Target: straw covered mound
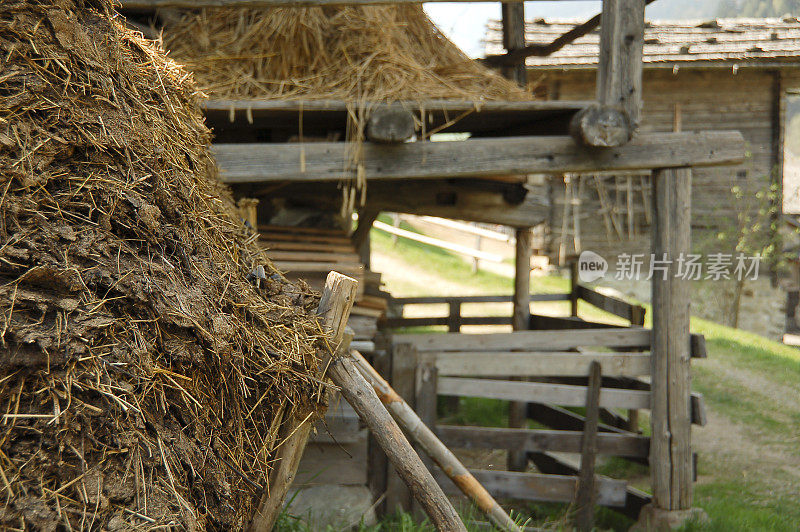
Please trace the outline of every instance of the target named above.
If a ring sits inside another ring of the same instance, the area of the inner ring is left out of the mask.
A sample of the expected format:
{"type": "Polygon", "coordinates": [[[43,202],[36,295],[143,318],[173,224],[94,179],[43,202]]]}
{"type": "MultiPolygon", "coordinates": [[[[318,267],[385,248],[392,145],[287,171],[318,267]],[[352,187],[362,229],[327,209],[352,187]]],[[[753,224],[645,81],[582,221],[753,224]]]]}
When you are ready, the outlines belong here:
{"type": "Polygon", "coordinates": [[[419,5],[372,6],[253,9],[218,8],[193,11],[168,10],[161,13],[163,46],[171,56],[192,71],[200,87],[214,98],[238,98],[333,99],[352,101],[385,101],[437,99],[484,100],[531,100],[531,94],[469,58],[441,33],[419,5]]]}
{"type": "Polygon", "coordinates": [[[172,524],[181,529],[239,529],[253,510],[255,493],[265,487],[280,419],[316,413],[318,387],[311,375],[315,367],[318,324],[311,314],[318,302],[308,289],[289,284],[271,267],[235,215],[229,193],[218,183],[193,84],[183,69],[115,21],[108,0],[2,0],[0,10],[0,302],[0,529],[75,530],[85,528],[116,530],[172,524]],[[268,279],[257,289],[245,277],[257,265],[265,265],[268,279]]]}

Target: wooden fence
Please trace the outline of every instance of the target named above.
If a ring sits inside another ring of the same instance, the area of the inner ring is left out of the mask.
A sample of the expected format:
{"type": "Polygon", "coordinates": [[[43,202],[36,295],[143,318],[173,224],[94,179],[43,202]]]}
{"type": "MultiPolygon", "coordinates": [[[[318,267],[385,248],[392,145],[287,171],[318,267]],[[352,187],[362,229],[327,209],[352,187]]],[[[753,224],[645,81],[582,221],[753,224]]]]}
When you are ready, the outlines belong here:
{"type": "MultiPolygon", "coordinates": [[[[598,391],[595,448],[597,454],[615,456],[646,464],[650,441],[616,411],[650,409],[651,394],[648,382],[639,378],[650,376],[651,330],[636,328],[576,329],[565,335],[563,331],[524,331],[490,334],[398,334],[393,337],[391,375],[394,387],[449,448],[499,449],[511,452],[524,452],[540,471],[536,474],[515,471],[473,470],[473,474],[493,496],[535,501],[574,502],[579,484],[577,467],[551,453],[581,453],[586,434],[587,418],[566,408],[586,406],[590,391],[588,377],[592,363],[599,362],[602,373],[598,391]],[[438,396],[477,397],[528,402],[527,417],[540,423],[547,429],[529,429],[440,425],[437,418],[437,400],[438,396]]],[[[614,507],[633,517],[650,500],[648,495],[629,486],[625,481],[594,476],[597,504],[614,507]]],[[[409,502],[402,485],[389,475],[387,483],[387,501],[390,510],[409,502]]],[[[694,423],[704,424],[702,396],[696,394],[693,398],[694,423]]],[[[456,491],[441,471],[434,475],[448,491],[456,491]]],[[[693,357],[704,356],[701,342],[694,341],[693,357]]]]}
{"type": "MultiPolygon", "coordinates": [[[[593,448],[596,454],[618,456],[647,466],[650,440],[639,432],[638,411],[650,409],[652,394],[650,384],[652,331],[644,327],[646,309],[579,284],[574,268],[570,294],[532,294],[532,302],[570,301],[570,315],[561,317],[532,315],[529,331],[483,334],[459,333],[463,325],[510,325],[511,316],[462,316],[462,305],[473,303],[509,303],[513,296],[455,296],[394,298],[389,304],[398,312],[410,305],[448,305],[448,315],[432,317],[389,317],[384,324],[389,327],[447,326],[449,334],[394,334],[388,361],[384,368],[394,387],[449,448],[496,449],[525,454],[540,471],[536,474],[514,471],[475,470],[473,474],[493,496],[539,501],[574,502],[580,489],[579,467],[552,453],[583,453],[590,427],[596,427],[593,448]],[[527,417],[547,428],[533,429],[438,425],[437,397],[451,398],[476,397],[527,403],[527,417]],[[585,321],[576,316],[580,300],[626,320],[630,325],[612,325],[585,321]],[[590,374],[593,364],[599,364],[597,389],[592,392],[590,374]],[[593,416],[587,406],[593,392],[596,399],[593,416]],[[574,407],[586,407],[586,415],[575,413],[574,407]]],[[[592,469],[593,484],[589,490],[597,496],[596,502],[635,517],[651,497],[624,482],[595,476],[592,469]]],[[[390,511],[397,506],[411,507],[403,486],[390,473],[381,478],[390,511]]],[[[702,394],[691,394],[692,424],[705,425],[705,412],[702,394]]],[[[704,337],[691,335],[691,357],[706,357],[704,337]]],[[[455,489],[440,471],[438,477],[447,491],[455,489]]]]}

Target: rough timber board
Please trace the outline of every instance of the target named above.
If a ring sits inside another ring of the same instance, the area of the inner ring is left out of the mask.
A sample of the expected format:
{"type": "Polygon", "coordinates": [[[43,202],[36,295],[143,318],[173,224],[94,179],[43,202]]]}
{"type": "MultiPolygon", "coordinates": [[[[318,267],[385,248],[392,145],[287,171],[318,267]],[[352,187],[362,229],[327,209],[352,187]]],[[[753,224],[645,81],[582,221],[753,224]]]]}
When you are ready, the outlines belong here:
{"type": "MultiPolygon", "coordinates": [[[[477,379],[454,377],[438,377],[437,390],[438,395],[475,397],[513,401],[529,401],[571,407],[585,406],[587,387],[583,386],[532,382],[526,382],[485,379],[477,379]]],[[[604,408],[649,409],[651,403],[650,392],[645,391],[610,388],[601,388],[600,406],[604,408]]]]}
{"type": "MultiPolygon", "coordinates": [[[[482,485],[495,497],[522,500],[561,502],[572,502],[577,484],[577,477],[565,475],[555,475],[487,470],[469,470],[478,482],[482,485]]],[[[609,506],[623,506],[625,502],[627,482],[602,477],[598,478],[598,504],[609,506]]],[[[435,478],[448,494],[462,494],[440,469],[436,468],[433,473],[435,478]]]]}
{"type": "MultiPolygon", "coordinates": [[[[642,135],[622,147],[605,149],[587,149],[579,147],[570,137],[508,137],[496,139],[470,139],[466,141],[410,143],[393,146],[365,143],[363,147],[365,175],[371,179],[486,177],[540,173],[584,172],[733,164],[741,162],[745,152],[743,138],[739,132],[702,132],[698,133],[665,133],[642,135]]],[[[244,144],[215,144],[212,149],[222,171],[222,180],[227,183],[251,183],[277,181],[335,181],[351,178],[354,172],[346,170],[345,151],[346,143],[322,142],[318,143],[244,144]],[[300,171],[303,156],[305,160],[305,172],[300,171]]]]}
{"type": "MultiPolygon", "coordinates": [[[[439,130],[443,132],[469,132],[481,136],[493,136],[515,134],[566,134],[571,117],[579,110],[587,106],[590,102],[569,102],[561,101],[481,102],[449,100],[430,100],[415,102],[400,102],[389,105],[409,110],[418,116],[424,110],[426,131],[439,130]],[[461,118],[448,125],[456,116],[461,118]]],[[[346,131],[348,107],[352,108],[354,104],[339,100],[209,100],[204,106],[208,123],[218,132],[233,128],[273,129],[287,131],[291,134],[298,134],[299,117],[302,112],[303,131],[305,136],[324,135],[331,131],[346,131]]]]}

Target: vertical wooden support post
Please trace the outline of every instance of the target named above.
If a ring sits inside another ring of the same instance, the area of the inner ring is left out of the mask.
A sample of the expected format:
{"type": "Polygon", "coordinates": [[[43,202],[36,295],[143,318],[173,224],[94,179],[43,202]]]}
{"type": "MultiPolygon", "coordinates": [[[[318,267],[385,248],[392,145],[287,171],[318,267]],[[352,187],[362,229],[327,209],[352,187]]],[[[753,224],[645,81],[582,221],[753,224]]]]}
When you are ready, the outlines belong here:
{"type": "MultiPolygon", "coordinates": [[[[532,249],[532,233],[529,227],[516,230],[515,276],[513,302],[512,328],[516,331],[530,329],[530,265],[532,249]]],[[[527,404],[523,402],[510,402],[509,407],[509,428],[524,428],[527,420],[527,404]]],[[[527,452],[509,452],[508,459],[508,469],[514,471],[524,471],[527,465],[527,452]]]]}
{"type": "Polygon", "coordinates": [[[239,210],[239,214],[243,221],[250,225],[254,230],[257,226],[257,208],[260,200],[253,198],[242,198],[236,203],[239,210]]]}
{"type": "Polygon", "coordinates": [[[579,282],[578,271],[579,264],[577,259],[570,262],[570,316],[578,316],[578,286],[579,282]]]}
{"type": "Polygon", "coordinates": [[[379,210],[369,207],[365,207],[359,214],[358,226],[356,228],[351,237],[352,242],[358,253],[361,261],[365,268],[369,268],[371,251],[370,240],[370,231],[374,222],[379,214],[379,210]]]}
{"type": "Polygon", "coordinates": [[[645,0],[603,0],[600,35],[600,49],[597,76],[597,105],[589,107],[576,114],[571,124],[571,132],[577,141],[589,146],[602,147],[622,146],[631,139],[639,124],[642,104],[642,60],[644,33],[645,0]]]}
{"type": "MultiPolygon", "coordinates": [[[[416,369],[418,360],[418,353],[414,344],[404,343],[393,345],[392,352],[392,360],[391,383],[396,393],[406,401],[412,409],[416,409],[415,398],[416,369]]],[[[412,503],[413,499],[410,491],[393,467],[389,467],[387,476],[386,507],[387,512],[391,514],[399,510],[408,511],[412,510],[412,503]]]]}
{"type": "Polygon", "coordinates": [[[586,417],[581,446],[581,458],[578,488],[576,499],[577,510],[575,520],[575,528],[581,532],[590,532],[594,527],[594,511],[597,495],[595,471],[595,466],[597,451],[597,438],[599,419],[599,404],[602,376],[602,369],[599,362],[593,361],[590,366],[586,403],[586,417]]]}
{"type": "MultiPolygon", "coordinates": [[[[374,435],[369,431],[367,443],[367,468],[368,476],[367,483],[375,500],[382,499],[375,508],[376,515],[383,516],[386,512],[387,507],[385,497],[387,490],[387,478],[390,468],[387,456],[383,451],[374,435]]],[[[391,348],[374,352],[372,359],[372,366],[382,378],[389,380],[391,376],[391,363],[392,357],[391,348]]]]}
{"type": "MultiPolygon", "coordinates": [[[[503,43],[505,49],[510,52],[525,47],[525,36],[524,3],[521,1],[505,2],[501,3],[502,15],[503,43]]],[[[502,72],[504,76],[514,81],[521,86],[525,87],[527,83],[527,77],[524,59],[517,65],[503,67],[502,72]]]]}
{"type": "Polygon", "coordinates": [[[448,318],[448,332],[460,332],[461,324],[461,303],[458,299],[453,299],[448,301],[448,309],[449,313],[448,318]]]}
{"type": "Polygon", "coordinates": [[[691,417],[690,412],[690,299],[688,282],[675,276],[679,255],[690,253],[691,168],[656,170],[653,176],[653,210],[652,247],[654,258],[665,266],[665,276],[657,269],[652,280],[653,334],[652,351],[652,435],[650,455],[653,495],[653,513],[669,518],[663,511],[688,511],[692,505],[692,458],[690,438],[691,417]]]}

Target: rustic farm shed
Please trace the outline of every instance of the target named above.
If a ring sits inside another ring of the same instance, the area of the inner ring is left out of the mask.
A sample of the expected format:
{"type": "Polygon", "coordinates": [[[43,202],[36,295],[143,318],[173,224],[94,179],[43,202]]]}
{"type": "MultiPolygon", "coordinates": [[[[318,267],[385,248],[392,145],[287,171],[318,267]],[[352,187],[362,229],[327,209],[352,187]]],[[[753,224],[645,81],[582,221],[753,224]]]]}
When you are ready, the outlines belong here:
{"type": "MultiPolygon", "coordinates": [[[[454,447],[489,445],[509,452],[509,471],[473,471],[495,497],[573,502],[577,487],[583,529],[591,529],[591,509],[596,501],[636,516],[652,498],[620,482],[594,476],[593,459],[598,451],[652,463],[653,495],[647,518],[685,518],[692,506],[692,460],[689,424],[702,421],[701,400],[690,393],[689,355],[702,355],[702,340],[689,337],[687,287],[677,279],[653,282],[653,331],[641,328],[641,311],[580,286],[557,298],[575,302],[579,297],[628,317],[634,327],[617,330],[572,319],[538,321],[531,317],[530,273],[531,227],[546,219],[546,200],[528,188],[528,175],[613,171],[652,171],[654,250],[675,256],[688,249],[692,168],[738,163],[743,154],[742,136],[736,132],[637,132],[640,117],[644,0],[604,0],[601,73],[596,94],[582,101],[505,100],[426,98],[353,99],[232,97],[205,103],[207,119],[219,132],[214,149],[223,181],[231,184],[241,197],[259,199],[270,206],[247,216],[264,232],[271,248],[305,253],[305,261],[325,270],[334,267],[333,253],[363,252],[373,220],[380,211],[406,212],[509,225],[516,228],[516,285],[513,297],[514,316],[476,322],[511,324],[516,332],[472,336],[459,333],[459,325],[471,322],[456,311],[465,298],[451,298],[450,333],[397,336],[374,348],[373,361],[444,441],[454,447]],[[496,432],[482,427],[451,427],[437,423],[435,405],[437,395],[490,397],[511,401],[511,426],[496,432]],[[354,231],[334,218],[328,223],[276,223],[275,199],[319,213],[340,213],[343,205],[341,186],[355,179],[364,201],[348,192],[343,211],[358,210],[359,223],[354,231]],[[636,433],[636,411],[652,410],[652,438],[636,433]],[[564,450],[582,455],[580,468],[560,461],[551,453],[564,450]],[[364,139],[348,130],[354,113],[364,125],[364,139]],[[460,133],[459,140],[438,142],[431,133],[460,133]],[[553,430],[527,430],[527,419],[539,420],[553,430]],[[585,418],[561,407],[587,406],[585,418]],[[507,380],[508,374],[534,378],[532,382],[507,380]],[[531,461],[539,472],[526,471],[531,461]]],[[[155,8],[181,9],[217,6],[271,8],[295,3],[279,0],[123,0],[125,11],[139,24],[160,18],[155,8]]],[[[377,453],[370,453],[376,497],[386,493],[389,508],[414,504],[377,453]]],[[[524,47],[522,3],[504,4],[504,46],[511,51],[524,47]]],[[[524,85],[524,70],[509,56],[504,73],[524,85]]],[[[304,5],[317,6],[330,3],[307,0],[304,5]]]]}
{"type": "MultiPolygon", "coordinates": [[[[796,217],[798,209],[797,107],[800,79],[800,23],[794,16],[781,19],[724,19],[704,21],[650,21],[645,28],[643,52],[643,91],[642,132],[721,130],[735,129],[743,132],[749,156],[743,165],[700,169],[694,172],[692,220],[693,243],[704,252],[725,251],[716,235],[738,231],[738,217],[746,211],[758,218],[758,209],[767,209],[769,218],[796,217]],[[764,201],[753,198],[758,192],[764,193],[764,201]]],[[[607,257],[622,253],[648,252],[649,242],[651,182],[648,174],[624,173],[570,175],[553,186],[545,240],[537,244],[553,259],[576,252],[576,248],[596,251],[607,257]]],[[[600,32],[592,31],[547,56],[532,55],[526,59],[528,76],[541,98],[549,101],[585,99],[593,95],[599,56],[600,32]]],[[[763,265],[763,280],[747,302],[752,314],[760,317],[742,325],[777,338],[784,332],[784,295],[770,288],[770,267],[763,265]]],[[[563,34],[581,27],[581,22],[537,19],[526,23],[526,41],[544,46],[563,34]]],[[[499,54],[502,49],[502,29],[499,22],[490,23],[487,33],[486,54],[499,54]]],[[[796,298],[797,274],[781,279],[781,287],[796,298]]],[[[794,246],[796,238],[790,235],[783,245],[794,246]]],[[[797,324],[788,321],[786,325],[797,331],[797,324]]],[[[787,234],[782,220],[778,229],[787,234]]],[[[796,302],[789,305],[793,316],[796,302]]]]}

